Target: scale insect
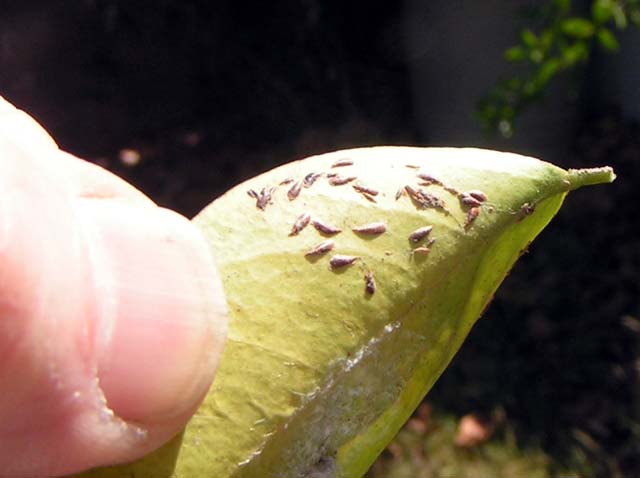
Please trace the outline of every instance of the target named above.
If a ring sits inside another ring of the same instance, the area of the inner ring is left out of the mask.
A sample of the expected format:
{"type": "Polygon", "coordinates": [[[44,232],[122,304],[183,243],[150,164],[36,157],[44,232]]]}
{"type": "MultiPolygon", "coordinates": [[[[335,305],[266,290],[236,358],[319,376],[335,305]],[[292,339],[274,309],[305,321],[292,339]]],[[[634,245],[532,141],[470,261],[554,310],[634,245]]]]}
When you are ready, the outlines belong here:
{"type": "Polygon", "coordinates": [[[415,248],[411,251],[412,255],[416,255],[425,256],[429,255],[431,251],[430,247],[423,246],[415,248]]]}
{"type": "Polygon", "coordinates": [[[294,236],[299,234],[299,232],[303,230],[310,222],[311,218],[308,213],[302,213],[296,220],[293,225],[289,236],[294,236]]]}
{"type": "Polygon", "coordinates": [[[328,235],[333,235],[342,232],[340,228],[324,223],[319,220],[313,220],[312,224],[320,233],[328,235]]]}
{"type": "Polygon", "coordinates": [[[465,222],[464,227],[465,230],[469,230],[478,217],[481,211],[480,207],[479,206],[475,206],[470,209],[467,213],[465,222]]]}
{"type": "Polygon", "coordinates": [[[342,255],[334,255],[330,260],[330,266],[332,270],[339,269],[354,264],[359,258],[358,256],[342,255]]]}
{"type": "Polygon", "coordinates": [[[521,207],[518,213],[518,217],[517,220],[518,222],[522,220],[526,217],[530,215],[534,212],[536,208],[536,204],[534,203],[524,203],[521,207]]]}
{"type": "Polygon", "coordinates": [[[447,212],[445,202],[441,199],[434,195],[423,191],[419,189],[417,190],[408,185],[405,186],[405,190],[409,196],[419,207],[424,208],[433,208],[440,209],[447,212]]]}
{"type": "Polygon", "coordinates": [[[411,255],[414,256],[416,255],[425,256],[429,255],[432,249],[433,244],[435,244],[436,240],[435,238],[431,238],[425,245],[418,247],[415,248],[411,250],[411,255]]]}
{"type": "Polygon", "coordinates": [[[372,271],[367,271],[364,278],[365,278],[365,290],[369,295],[373,295],[376,291],[377,287],[374,275],[372,271]]]}
{"type": "Polygon", "coordinates": [[[303,181],[303,185],[306,189],[307,188],[311,187],[316,181],[316,180],[322,176],[322,173],[313,173],[313,172],[306,175],[303,181]]]}
{"type": "Polygon", "coordinates": [[[409,241],[415,244],[419,243],[423,240],[430,234],[433,229],[433,226],[424,226],[412,232],[409,236],[409,241]]]}
{"type": "Polygon", "coordinates": [[[364,195],[377,196],[380,192],[376,190],[365,186],[359,183],[355,183],[357,184],[352,185],[353,189],[360,193],[364,195]]]}
{"type": "Polygon", "coordinates": [[[445,202],[441,199],[432,194],[420,191],[422,199],[427,207],[437,208],[439,209],[446,210],[446,206],[445,202]]]}
{"type": "Polygon", "coordinates": [[[446,191],[456,196],[460,196],[461,194],[458,190],[453,187],[445,185],[442,185],[442,188],[446,191]]]}
{"type": "Polygon", "coordinates": [[[291,187],[288,191],[287,194],[288,199],[291,201],[297,198],[300,194],[302,185],[300,181],[296,181],[291,187]]]}
{"type": "Polygon", "coordinates": [[[482,205],[482,201],[480,201],[474,197],[469,195],[468,193],[463,193],[463,194],[459,196],[460,202],[464,205],[466,206],[477,207],[482,205]]]}
{"type": "Polygon", "coordinates": [[[347,158],[343,158],[335,162],[331,165],[331,168],[336,168],[341,167],[350,166],[354,164],[353,161],[347,158]]]}
{"type": "Polygon", "coordinates": [[[250,197],[256,199],[256,207],[260,209],[260,210],[264,210],[271,201],[274,188],[265,188],[267,187],[261,189],[260,193],[258,193],[252,189],[248,190],[247,193],[250,197]]]}
{"type": "Polygon", "coordinates": [[[377,201],[375,198],[375,197],[365,193],[361,193],[362,196],[370,202],[375,203],[377,203],[377,201]]]}
{"type": "Polygon", "coordinates": [[[338,175],[333,177],[329,178],[329,184],[333,186],[338,186],[346,184],[353,181],[357,179],[358,178],[354,176],[344,177],[338,175]]]}
{"type": "Polygon", "coordinates": [[[307,257],[315,257],[320,256],[329,252],[335,248],[335,242],[332,240],[327,240],[315,246],[304,254],[307,257]]]}
{"type": "Polygon", "coordinates": [[[382,222],[373,222],[375,223],[364,224],[366,225],[352,227],[352,231],[356,233],[362,234],[373,235],[378,235],[387,232],[387,227],[386,223],[382,222]]]}
{"type": "Polygon", "coordinates": [[[473,206],[471,207],[481,206],[488,199],[486,194],[479,190],[469,190],[471,191],[464,192],[459,194],[459,198],[462,203],[467,206],[473,206]]]}
{"type": "Polygon", "coordinates": [[[426,183],[425,185],[429,185],[433,184],[438,185],[443,185],[442,181],[429,174],[425,173],[419,173],[418,172],[417,177],[426,183]]]}
{"type": "Polygon", "coordinates": [[[487,201],[488,199],[487,195],[483,192],[479,190],[471,190],[464,193],[464,194],[472,197],[482,203],[483,202],[487,201]]]}

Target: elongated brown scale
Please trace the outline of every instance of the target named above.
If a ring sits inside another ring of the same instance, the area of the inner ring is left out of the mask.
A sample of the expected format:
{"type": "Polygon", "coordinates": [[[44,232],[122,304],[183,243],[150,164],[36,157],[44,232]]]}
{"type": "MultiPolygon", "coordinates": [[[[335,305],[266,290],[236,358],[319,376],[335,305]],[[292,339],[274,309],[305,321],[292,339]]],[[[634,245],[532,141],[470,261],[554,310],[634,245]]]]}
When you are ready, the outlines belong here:
{"type": "Polygon", "coordinates": [[[428,255],[431,251],[430,247],[422,246],[414,249],[412,251],[413,254],[416,254],[424,256],[428,255]]]}
{"type": "Polygon", "coordinates": [[[330,267],[333,269],[337,269],[351,265],[360,258],[358,256],[342,255],[334,255],[330,261],[330,267]]]}
{"type": "Polygon", "coordinates": [[[283,180],[278,184],[283,185],[287,185],[293,182],[295,180],[292,178],[287,178],[283,180]]]}
{"type": "Polygon", "coordinates": [[[337,161],[331,165],[331,168],[335,168],[340,167],[350,166],[354,164],[352,160],[345,158],[337,161]]]}
{"type": "Polygon", "coordinates": [[[441,181],[434,177],[428,174],[424,173],[418,173],[417,176],[424,181],[429,184],[443,185],[442,181],[441,181]]]}
{"type": "Polygon", "coordinates": [[[421,194],[416,190],[410,186],[406,185],[408,186],[405,186],[405,190],[414,203],[415,203],[420,207],[426,207],[426,206],[423,199],[421,194]]]}
{"type": "Polygon", "coordinates": [[[521,207],[519,212],[518,215],[517,220],[518,222],[522,220],[526,217],[530,215],[535,211],[536,205],[535,203],[524,203],[521,207]]]}
{"type": "Polygon", "coordinates": [[[484,202],[488,200],[488,199],[487,195],[483,192],[479,190],[470,190],[463,194],[465,194],[474,198],[480,202],[484,202]]]}
{"type": "Polygon", "coordinates": [[[300,181],[294,183],[288,191],[287,194],[289,200],[291,201],[297,198],[301,192],[301,188],[302,186],[300,181]]]}
{"type": "Polygon", "coordinates": [[[467,213],[466,220],[464,226],[465,230],[471,229],[470,228],[476,220],[479,215],[481,210],[480,207],[476,206],[470,209],[467,213]]]}
{"type": "Polygon", "coordinates": [[[377,202],[374,196],[372,196],[366,193],[361,193],[362,196],[370,202],[374,203],[378,203],[377,202]]]}
{"type": "Polygon", "coordinates": [[[305,177],[303,181],[303,185],[306,189],[307,188],[311,187],[316,181],[316,180],[322,176],[322,173],[310,173],[305,176],[305,177]]]}
{"type": "Polygon", "coordinates": [[[361,193],[366,194],[373,196],[377,196],[380,192],[376,190],[365,186],[359,183],[357,183],[351,186],[356,190],[356,191],[361,193]]]}
{"type": "Polygon", "coordinates": [[[376,222],[354,227],[353,226],[352,230],[357,233],[364,234],[377,235],[386,232],[387,228],[386,223],[382,222],[376,222]]]}
{"type": "Polygon", "coordinates": [[[444,201],[436,196],[432,194],[424,192],[421,192],[421,196],[423,200],[427,207],[432,207],[441,209],[445,209],[446,205],[444,201]]]}
{"type": "Polygon", "coordinates": [[[472,207],[480,206],[482,205],[482,201],[480,201],[474,197],[469,195],[468,193],[463,193],[460,197],[460,199],[461,203],[467,206],[474,206],[472,207]]]}
{"type": "Polygon", "coordinates": [[[412,199],[412,200],[417,201],[418,197],[418,193],[415,189],[408,185],[404,186],[404,188],[405,193],[412,199]]]}
{"type": "Polygon", "coordinates": [[[255,190],[251,189],[250,188],[247,192],[248,195],[253,198],[256,199],[258,198],[258,194],[255,190]]]}
{"type": "Polygon", "coordinates": [[[357,179],[357,177],[352,176],[348,177],[336,176],[335,177],[331,177],[329,180],[329,184],[333,186],[338,186],[346,184],[353,181],[357,179]]]}
{"type": "Polygon", "coordinates": [[[446,211],[446,205],[444,201],[436,196],[432,194],[425,192],[421,190],[417,190],[408,185],[404,187],[406,191],[415,203],[419,206],[423,208],[435,208],[440,209],[446,211]]]}
{"type": "Polygon", "coordinates": [[[431,232],[433,230],[433,226],[426,226],[418,229],[412,232],[409,237],[410,242],[415,243],[417,244],[427,237],[431,232]]]}
{"type": "Polygon", "coordinates": [[[264,210],[271,201],[274,188],[262,188],[258,197],[257,196],[256,205],[259,209],[264,210]]]}
{"type": "Polygon", "coordinates": [[[444,185],[442,185],[442,188],[446,191],[452,194],[458,196],[462,194],[456,189],[450,186],[444,185]]]}
{"type": "Polygon", "coordinates": [[[365,275],[365,289],[368,294],[372,295],[376,292],[377,288],[376,283],[373,272],[372,271],[368,271],[365,275]]]}
{"type": "Polygon", "coordinates": [[[292,236],[296,235],[306,227],[310,222],[310,215],[307,213],[303,213],[303,214],[299,216],[295,222],[289,235],[292,236]]]}
{"type": "Polygon", "coordinates": [[[327,240],[315,246],[307,252],[306,251],[305,256],[319,256],[324,254],[334,249],[335,248],[335,244],[333,240],[327,240]]]}
{"type": "Polygon", "coordinates": [[[313,220],[312,225],[320,232],[327,235],[333,235],[342,232],[342,230],[341,229],[331,225],[324,223],[319,220],[313,220]]]}
{"type": "Polygon", "coordinates": [[[395,199],[396,201],[400,199],[406,192],[404,187],[402,187],[398,189],[395,195],[395,199]]]}
{"type": "Polygon", "coordinates": [[[405,167],[411,169],[419,169],[420,167],[416,165],[410,164],[405,164],[405,167]]]}
{"type": "Polygon", "coordinates": [[[532,214],[535,210],[536,205],[532,203],[526,203],[521,207],[521,211],[526,215],[528,215],[532,214]]]}

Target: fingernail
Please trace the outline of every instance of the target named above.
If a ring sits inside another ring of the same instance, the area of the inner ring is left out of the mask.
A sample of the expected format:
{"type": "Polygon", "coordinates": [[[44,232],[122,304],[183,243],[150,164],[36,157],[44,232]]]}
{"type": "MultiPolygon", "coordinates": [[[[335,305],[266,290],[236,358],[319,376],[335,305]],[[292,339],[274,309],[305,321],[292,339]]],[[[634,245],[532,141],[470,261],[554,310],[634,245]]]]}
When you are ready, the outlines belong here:
{"type": "Polygon", "coordinates": [[[80,199],[78,208],[87,228],[87,241],[94,265],[94,275],[97,293],[98,327],[98,377],[109,407],[123,419],[144,424],[157,423],[193,413],[212,382],[226,335],[226,307],[221,282],[208,246],[199,231],[184,217],[162,208],[137,206],[115,201],[80,199]]]}

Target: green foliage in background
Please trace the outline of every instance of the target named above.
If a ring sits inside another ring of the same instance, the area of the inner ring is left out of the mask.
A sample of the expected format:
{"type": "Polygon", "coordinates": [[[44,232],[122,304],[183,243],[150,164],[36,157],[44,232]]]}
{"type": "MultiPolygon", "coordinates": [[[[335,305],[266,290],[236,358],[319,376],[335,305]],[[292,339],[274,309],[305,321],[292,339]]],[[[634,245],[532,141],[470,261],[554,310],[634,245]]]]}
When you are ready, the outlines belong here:
{"type": "Polygon", "coordinates": [[[541,99],[550,82],[563,72],[577,71],[588,62],[594,48],[598,47],[608,52],[616,52],[620,47],[616,32],[626,29],[630,24],[640,28],[640,0],[593,0],[590,10],[583,15],[576,12],[575,2],[568,0],[552,0],[536,8],[529,15],[532,25],[521,29],[519,43],[505,51],[505,60],[516,67],[514,75],[502,79],[479,101],[477,113],[482,124],[489,131],[497,131],[506,138],[514,134],[514,122],[523,111],[533,103],[541,99]]]}

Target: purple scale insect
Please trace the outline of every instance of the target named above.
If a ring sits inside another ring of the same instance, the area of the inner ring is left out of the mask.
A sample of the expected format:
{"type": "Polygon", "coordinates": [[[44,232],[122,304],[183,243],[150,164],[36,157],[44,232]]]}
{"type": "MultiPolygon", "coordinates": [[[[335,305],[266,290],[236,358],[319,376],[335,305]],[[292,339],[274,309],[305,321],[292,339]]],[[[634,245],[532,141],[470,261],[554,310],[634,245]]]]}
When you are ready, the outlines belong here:
{"type": "Polygon", "coordinates": [[[308,213],[302,213],[296,220],[293,225],[289,236],[294,236],[299,234],[299,232],[303,230],[310,222],[311,218],[308,213]]]}

